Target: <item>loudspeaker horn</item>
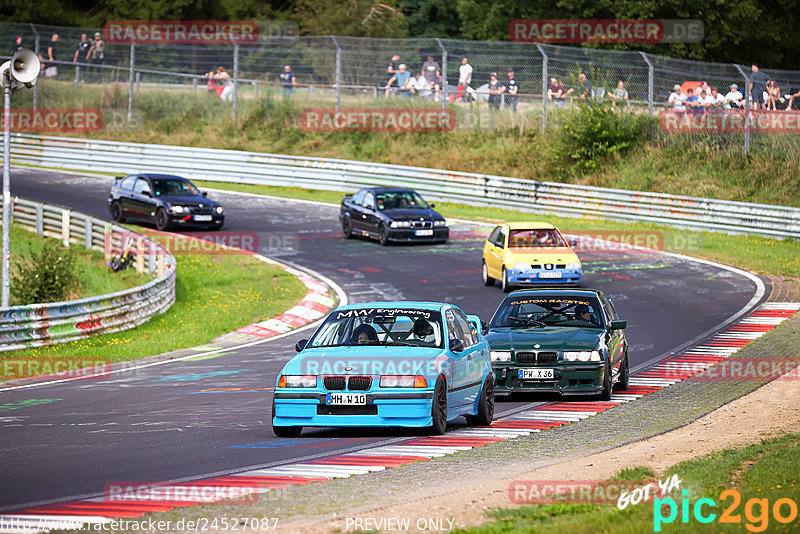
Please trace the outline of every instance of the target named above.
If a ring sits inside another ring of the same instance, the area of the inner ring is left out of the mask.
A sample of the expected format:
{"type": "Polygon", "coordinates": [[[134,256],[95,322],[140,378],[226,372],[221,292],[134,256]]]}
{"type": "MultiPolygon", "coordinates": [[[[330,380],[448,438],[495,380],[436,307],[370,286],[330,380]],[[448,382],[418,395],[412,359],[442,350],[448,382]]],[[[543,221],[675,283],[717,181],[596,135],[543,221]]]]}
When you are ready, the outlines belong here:
{"type": "Polygon", "coordinates": [[[34,52],[24,49],[14,54],[11,61],[10,72],[11,76],[17,81],[26,85],[34,83],[39,76],[40,68],[40,61],[34,52]]]}

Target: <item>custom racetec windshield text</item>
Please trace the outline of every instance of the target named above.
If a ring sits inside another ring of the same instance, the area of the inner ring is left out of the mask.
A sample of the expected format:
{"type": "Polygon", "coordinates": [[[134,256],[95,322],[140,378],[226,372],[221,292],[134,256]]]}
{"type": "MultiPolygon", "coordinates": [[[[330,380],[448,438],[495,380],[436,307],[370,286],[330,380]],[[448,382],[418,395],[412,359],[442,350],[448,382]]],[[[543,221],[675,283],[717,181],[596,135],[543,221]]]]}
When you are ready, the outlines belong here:
{"type": "Polygon", "coordinates": [[[545,296],[512,298],[503,303],[497,311],[491,321],[490,328],[507,327],[549,327],[553,326],[577,328],[602,328],[604,319],[598,302],[592,299],[574,298],[552,298],[545,296]]]}
{"type": "Polygon", "coordinates": [[[443,331],[441,314],[437,311],[418,309],[375,308],[337,310],[333,311],[315,333],[307,345],[310,348],[365,345],[396,346],[443,347],[443,331]]]}

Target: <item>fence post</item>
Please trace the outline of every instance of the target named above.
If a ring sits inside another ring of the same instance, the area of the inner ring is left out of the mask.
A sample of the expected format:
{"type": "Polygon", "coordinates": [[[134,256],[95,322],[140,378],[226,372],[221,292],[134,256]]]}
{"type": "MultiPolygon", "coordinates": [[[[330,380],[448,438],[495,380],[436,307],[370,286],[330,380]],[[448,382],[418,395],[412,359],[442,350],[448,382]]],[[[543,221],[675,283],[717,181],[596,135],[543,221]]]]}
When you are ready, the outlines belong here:
{"type": "Polygon", "coordinates": [[[541,45],[537,44],[536,45],[539,51],[542,55],[542,92],[543,90],[542,99],[543,110],[542,125],[542,132],[546,131],[547,123],[547,100],[548,78],[548,57],[541,45]]]}
{"type": "Polygon", "coordinates": [[[75,68],[75,72],[74,83],[77,86],[79,84],[80,78],[80,64],[76,64],[75,68]]]}
{"type": "Polygon", "coordinates": [[[139,92],[140,88],[141,77],[141,73],[140,72],[136,72],[135,77],[135,84],[136,92],[139,92]]]}
{"type": "Polygon", "coordinates": [[[196,92],[197,88],[197,80],[198,79],[194,78],[192,80],[192,86],[193,92],[196,92]]]}
{"type": "Polygon", "coordinates": [[[648,125],[649,131],[649,137],[651,141],[653,137],[652,132],[653,108],[654,75],[654,68],[646,53],[640,52],[641,55],[647,64],[648,66],[648,108],[650,120],[648,125]]]}
{"type": "Polygon", "coordinates": [[[129,94],[127,116],[127,122],[130,123],[132,119],[132,113],[134,93],[134,88],[135,78],[134,74],[135,58],[135,44],[133,41],[130,46],[129,71],[129,94]]]}
{"type": "Polygon", "coordinates": [[[745,143],[744,150],[745,154],[749,154],[750,148],[750,117],[751,111],[750,109],[751,105],[749,85],[750,81],[749,77],[739,64],[734,65],[743,77],[745,81],[744,83],[745,107],[745,143]]]}
{"type": "Polygon", "coordinates": [[[448,93],[447,90],[447,65],[448,55],[447,51],[442,42],[440,38],[435,38],[440,47],[442,51],[442,95],[443,99],[442,106],[442,115],[443,119],[446,117],[447,113],[448,93]]]}
{"type": "Polygon", "coordinates": [[[112,257],[113,243],[113,239],[112,228],[110,223],[106,223],[104,227],[103,245],[104,257],[105,261],[110,261],[112,257]]]}
{"type": "Polygon", "coordinates": [[[341,101],[341,49],[335,36],[331,35],[331,39],[336,47],[336,109],[337,113],[340,109],[341,101]]]}
{"type": "MultiPolygon", "coordinates": [[[[38,58],[40,51],[40,37],[35,25],[32,23],[30,23],[31,30],[34,33],[35,39],[34,51],[38,58]]],[[[39,85],[38,83],[34,85],[33,106],[34,110],[38,109],[38,97],[39,85]]]]}
{"type": "Polygon", "coordinates": [[[233,72],[234,70],[233,81],[234,86],[233,89],[233,119],[236,120],[237,118],[238,106],[238,95],[239,73],[239,47],[238,43],[234,42],[233,72]]]}
{"type": "Polygon", "coordinates": [[[63,244],[66,248],[70,246],[70,210],[63,210],[61,214],[62,216],[62,223],[61,227],[62,239],[63,244]]]}

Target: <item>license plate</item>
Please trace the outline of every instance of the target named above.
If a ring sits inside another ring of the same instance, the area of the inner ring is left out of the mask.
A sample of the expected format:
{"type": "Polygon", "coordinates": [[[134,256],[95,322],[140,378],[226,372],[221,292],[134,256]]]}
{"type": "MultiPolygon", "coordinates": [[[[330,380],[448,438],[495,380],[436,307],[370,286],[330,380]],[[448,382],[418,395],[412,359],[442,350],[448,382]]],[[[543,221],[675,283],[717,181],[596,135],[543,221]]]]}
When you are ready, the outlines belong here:
{"type": "Polygon", "coordinates": [[[195,215],[194,218],[195,221],[202,222],[211,221],[213,216],[209,215],[195,215]]]}
{"type": "Polygon", "coordinates": [[[562,273],[559,271],[547,271],[539,273],[539,278],[554,279],[558,279],[562,278],[562,273]]]}
{"type": "Polygon", "coordinates": [[[366,405],[366,394],[338,393],[328,393],[326,396],[326,405],[366,405]]]}
{"type": "Polygon", "coordinates": [[[519,369],[519,379],[554,379],[554,369],[537,369],[519,369]]]}
{"type": "Polygon", "coordinates": [[[415,233],[416,236],[432,236],[433,234],[433,230],[429,229],[426,229],[422,230],[416,230],[415,233]]]}

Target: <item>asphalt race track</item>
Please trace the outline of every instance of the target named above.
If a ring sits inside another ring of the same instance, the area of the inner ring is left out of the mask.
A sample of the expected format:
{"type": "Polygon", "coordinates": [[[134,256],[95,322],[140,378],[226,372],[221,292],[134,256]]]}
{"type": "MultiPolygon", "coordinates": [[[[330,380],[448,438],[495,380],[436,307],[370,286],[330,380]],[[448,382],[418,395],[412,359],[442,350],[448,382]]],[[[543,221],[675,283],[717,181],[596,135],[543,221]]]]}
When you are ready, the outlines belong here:
{"type": "MultiPolygon", "coordinates": [[[[277,371],[292,354],[296,340],[309,335],[308,331],[204,359],[178,362],[111,375],[108,379],[75,381],[0,392],[0,473],[0,510],[8,511],[36,504],[101,494],[106,483],[178,480],[225,472],[236,472],[398,440],[410,435],[410,431],[306,430],[299,439],[275,439],[270,428],[271,391],[277,371]]],[[[394,299],[449,301],[488,320],[503,296],[500,287],[483,287],[480,278],[481,249],[488,227],[452,222],[452,241],[446,245],[381,247],[377,242],[343,239],[338,226],[338,208],[287,200],[215,192],[210,195],[226,206],[226,232],[256,232],[262,254],[319,272],[343,287],[351,302],[394,299]]],[[[621,317],[627,319],[631,368],[643,366],[722,323],[748,303],[757,289],[752,280],[719,267],[665,254],[600,250],[582,254],[586,287],[599,287],[612,298],[621,317]]],[[[12,194],[30,199],[65,205],[107,220],[106,200],[111,179],[15,168],[12,173],[12,194]]],[[[497,417],[527,404],[519,401],[498,403],[497,417]]],[[[530,402],[550,399],[531,397],[530,402]]]]}

